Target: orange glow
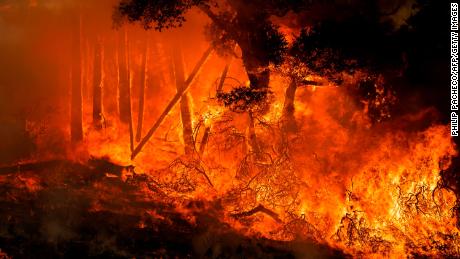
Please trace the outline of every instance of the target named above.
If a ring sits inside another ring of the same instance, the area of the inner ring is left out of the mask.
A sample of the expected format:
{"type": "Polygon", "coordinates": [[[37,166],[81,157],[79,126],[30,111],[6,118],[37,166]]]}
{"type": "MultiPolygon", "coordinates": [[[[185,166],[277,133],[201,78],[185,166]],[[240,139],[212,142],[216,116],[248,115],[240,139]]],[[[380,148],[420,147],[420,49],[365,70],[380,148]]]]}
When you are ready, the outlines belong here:
{"type": "MultiPolygon", "coordinates": [[[[356,86],[358,77],[365,76],[365,72],[359,71],[353,76],[345,77],[345,85],[339,86],[317,75],[311,75],[308,80],[322,83],[318,85],[298,85],[295,97],[295,130],[286,130],[283,124],[285,93],[290,81],[282,73],[272,72],[270,80],[270,108],[267,113],[254,115],[254,130],[261,153],[252,152],[249,124],[251,120],[249,114],[230,111],[216,99],[216,85],[227,61],[214,53],[192,83],[188,91],[195,152],[185,155],[180,103],[176,104],[135,159],[131,159],[129,124],[120,122],[118,107],[117,32],[107,29],[102,35],[104,46],[102,71],[103,89],[103,128],[96,131],[92,116],[92,56],[91,37],[84,38],[82,72],[83,141],[74,146],[64,140],[56,150],[50,150],[57,141],[53,136],[65,136],[69,133],[68,117],[69,83],[68,58],[64,47],[58,55],[60,64],[64,64],[59,72],[60,99],[56,102],[48,128],[31,119],[27,121],[27,131],[34,137],[37,147],[35,160],[63,157],[67,159],[86,162],[92,157],[105,158],[116,164],[135,167],[134,173],[146,176],[161,189],[161,199],[166,199],[193,225],[197,221],[190,212],[197,208],[185,205],[192,201],[204,202],[202,210],[214,213],[236,230],[248,236],[260,236],[275,240],[310,240],[336,248],[357,257],[383,257],[402,258],[413,254],[438,257],[448,255],[460,257],[460,233],[456,225],[458,219],[455,210],[457,198],[454,192],[442,185],[441,172],[448,169],[453,158],[457,156],[456,147],[449,135],[449,127],[434,120],[427,126],[420,126],[430,110],[422,110],[414,114],[397,117],[389,112],[387,105],[398,98],[383,91],[384,77],[379,78],[375,86],[377,97],[373,100],[361,100],[354,102],[349,90],[356,86]],[[375,123],[370,120],[369,106],[375,106],[383,120],[375,123]]],[[[192,12],[191,24],[163,36],[158,33],[146,33],[138,28],[127,26],[129,41],[128,46],[132,120],[134,131],[138,123],[139,85],[139,70],[143,53],[142,40],[148,37],[151,43],[147,67],[147,78],[142,136],[143,138],[176,93],[171,44],[183,40],[185,79],[209,44],[197,29],[208,21],[202,16],[192,12]],[[186,43],[182,34],[194,39],[186,43]]],[[[223,90],[227,92],[237,86],[250,86],[241,58],[232,62],[223,90]]],[[[38,191],[38,178],[30,176],[14,180],[30,192],[38,191]]],[[[145,184],[139,187],[139,196],[150,203],[160,195],[145,184]]],[[[101,185],[96,186],[102,199],[116,196],[114,189],[101,185]]],[[[55,49],[38,42],[34,48],[43,48],[50,54],[55,49]]],[[[125,181],[134,174],[125,169],[120,177],[125,181]]],[[[153,219],[163,217],[149,209],[145,214],[153,219]]],[[[104,204],[96,202],[91,206],[94,211],[103,210],[104,204]]],[[[100,35],[87,26],[81,34],[100,35]]],[[[29,1],[29,6],[36,6],[38,1],[29,1]]],[[[285,33],[294,33],[285,28],[285,33]]],[[[135,147],[140,143],[134,140],[135,147]]]]}
{"type": "MultiPolygon", "coordinates": [[[[178,150],[182,148],[179,111],[177,105],[151,141],[134,161],[130,161],[129,140],[126,126],[114,124],[101,132],[94,132],[89,129],[91,122],[87,122],[85,143],[89,155],[97,157],[107,156],[114,162],[126,165],[133,164],[137,171],[150,175],[166,186],[165,190],[171,197],[210,201],[214,199],[221,200],[225,213],[225,220],[236,229],[248,235],[261,235],[271,239],[286,240],[311,238],[321,243],[325,243],[351,254],[377,254],[398,257],[414,252],[428,256],[439,255],[440,245],[447,246],[449,253],[456,253],[458,246],[456,220],[453,211],[456,201],[455,193],[440,187],[440,171],[449,167],[451,157],[456,156],[455,146],[448,137],[449,131],[448,126],[435,124],[419,132],[409,132],[399,128],[397,122],[387,122],[371,127],[365,106],[361,109],[349,103],[344,90],[333,85],[318,87],[302,87],[297,90],[295,118],[300,127],[297,132],[286,135],[279,126],[282,111],[286,81],[280,77],[273,76],[271,86],[275,96],[269,112],[261,117],[261,122],[256,124],[256,134],[265,154],[257,159],[254,154],[244,154],[246,142],[236,136],[246,136],[247,115],[233,113],[194,94],[195,88],[191,90],[194,110],[193,125],[202,124],[197,133],[198,142],[205,127],[211,127],[212,133],[203,156],[197,159],[183,157],[178,150]],[[266,213],[256,213],[248,217],[234,218],[236,214],[249,211],[259,204],[278,215],[279,221],[266,213]],[[208,176],[213,186],[206,181],[202,171],[208,176]],[[288,147],[283,147],[284,141],[289,141],[288,147]]],[[[405,118],[407,123],[417,123],[418,115],[405,118]]],[[[179,204],[176,209],[185,215],[189,212],[179,204]]]]}

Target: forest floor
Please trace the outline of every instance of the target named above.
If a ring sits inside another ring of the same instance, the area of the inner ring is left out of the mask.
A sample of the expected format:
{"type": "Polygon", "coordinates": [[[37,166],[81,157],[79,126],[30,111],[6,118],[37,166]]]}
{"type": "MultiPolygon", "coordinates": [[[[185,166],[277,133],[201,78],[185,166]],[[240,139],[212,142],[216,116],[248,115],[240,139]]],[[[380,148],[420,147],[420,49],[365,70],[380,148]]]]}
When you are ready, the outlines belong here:
{"type": "Polygon", "coordinates": [[[202,201],[184,201],[182,212],[150,182],[146,175],[135,175],[127,179],[122,176],[121,171],[129,167],[120,166],[102,159],[94,159],[85,164],[61,160],[0,167],[0,259],[3,252],[5,258],[85,258],[89,257],[120,258],[324,258],[345,257],[342,253],[329,247],[305,240],[288,242],[275,241],[260,237],[247,237],[236,231],[221,220],[222,210],[217,201],[213,204],[206,204],[202,201]],[[150,196],[141,190],[149,188],[150,196]]]}

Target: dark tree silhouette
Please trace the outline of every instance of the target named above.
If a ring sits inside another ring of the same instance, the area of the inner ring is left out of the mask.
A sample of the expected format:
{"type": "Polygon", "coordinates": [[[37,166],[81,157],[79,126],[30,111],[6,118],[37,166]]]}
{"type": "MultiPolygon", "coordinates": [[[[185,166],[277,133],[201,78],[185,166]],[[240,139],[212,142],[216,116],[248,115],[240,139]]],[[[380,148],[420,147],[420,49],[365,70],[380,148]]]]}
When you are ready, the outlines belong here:
{"type": "Polygon", "coordinates": [[[102,129],[103,114],[102,113],[102,44],[100,39],[98,39],[95,45],[94,53],[93,82],[93,124],[96,129],[102,129]]]}
{"type": "Polygon", "coordinates": [[[126,19],[130,22],[140,22],[146,29],[153,28],[160,31],[164,29],[181,26],[185,20],[185,13],[193,7],[200,8],[212,20],[212,24],[208,27],[208,31],[216,48],[225,47],[224,51],[231,52],[235,43],[241,48],[243,61],[250,81],[251,89],[268,89],[270,71],[268,67],[270,63],[277,65],[283,61],[283,56],[287,48],[287,42],[276,26],[269,19],[271,15],[282,16],[290,10],[300,10],[308,5],[306,1],[250,1],[232,0],[224,1],[202,0],[177,0],[169,1],[147,0],[127,0],[120,3],[115,14],[115,21],[119,22],[126,19]]]}
{"type": "MultiPolygon", "coordinates": [[[[388,100],[388,109],[406,109],[403,104],[394,104],[387,96],[424,91],[422,87],[428,89],[427,84],[434,86],[433,78],[440,78],[440,69],[428,64],[440,64],[439,51],[445,51],[445,44],[440,44],[443,37],[448,37],[441,28],[448,23],[442,14],[448,12],[448,5],[435,0],[418,0],[414,1],[402,0],[386,1],[370,0],[333,1],[301,0],[255,0],[251,1],[233,0],[174,0],[170,1],[150,0],[123,0],[117,7],[115,14],[115,21],[139,22],[146,28],[153,28],[160,31],[169,28],[181,26],[185,21],[185,13],[195,7],[204,12],[212,21],[206,28],[208,38],[219,54],[231,53],[235,44],[241,49],[241,57],[250,81],[250,87],[237,87],[227,93],[219,92],[218,97],[224,105],[235,111],[250,112],[257,116],[257,111],[264,111],[265,103],[270,100],[269,81],[272,63],[276,67],[287,65],[293,70],[286,73],[293,82],[287,89],[284,109],[288,123],[292,124],[296,87],[318,83],[307,80],[307,75],[317,75],[341,85],[343,74],[353,75],[357,70],[364,71],[367,75],[349,91],[359,106],[364,98],[369,101],[369,114],[373,122],[378,122],[388,117],[389,111],[382,114],[381,103],[377,99],[388,100]],[[301,29],[292,44],[288,44],[285,36],[280,31],[276,21],[273,17],[279,17],[285,25],[301,29]],[[402,18],[400,11],[402,7],[412,10],[402,18]],[[384,84],[383,92],[375,87],[377,83],[384,84]],[[414,85],[409,87],[403,84],[414,85]]],[[[445,99],[432,94],[427,96],[431,104],[439,105],[438,101],[445,99]]]]}
{"type": "Polygon", "coordinates": [[[77,143],[83,139],[82,112],[82,100],[81,77],[81,25],[80,16],[78,12],[73,18],[72,41],[72,65],[71,69],[72,73],[71,100],[71,143],[77,143]]]}
{"type": "Polygon", "coordinates": [[[131,123],[131,106],[130,93],[128,59],[128,51],[127,44],[126,31],[119,32],[119,50],[118,59],[119,73],[118,92],[119,108],[120,120],[125,123],[131,123]]]}
{"type": "MultiPolygon", "coordinates": [[[[200,8],[213,22],[207,26],[207,36],[219,53],[231,53],[235,44],[239,45],[243,62],[250,81],[250,88],[242,87],[229,93],[220,93],[220,98],[224,104],[235,110],[250,109],[254,107],[234,107],[234,98],[248,97],[254,102],[267,97],[270,74],[269,64],[277,66],[284,62],[286,55],[295,57],[297,62],[307,66],[320,76],[336,77],[341,71],[354,69],[357,64],[364,66],[379,64],[379,62],[367,62],[371,60],[376,61],[380,58],[400,62],[399,53],[390,48],[397,46],[385,35],[393,29],[392,23],[385,18],[395,14],[408,1],[404,0],[389,1],[391,4],[376,0],[372,1],[358,0],[347,1],[291,0],[254,0],[250,1],[236,0],[173,0],[169,1],[151,0],[122,0],[114,14],[115,21],[119,23],[125,21],[141,23],[146,29],[153,28],[160,31],[168,28],[179,27],[186,21],[185,14],[192,8],[200,8]],[[286,38],[273,21],[272,17],[285,17],[283,19],[294,19],[297,27],[305,27],[293,46],[288,46],[286,38]],[[283,16],[290,14],[289,18],[283,16]]],[[[337,81],[341,78],[332,78],[337,81]]]]}
{"type": "Polygon", "coordinates": [[[149,40],[147,39],[148,40],[144,43],[142,57],[142,63],[139,71],[140,75],[139,96],[138,117],[137,123],[138,123],[137,127],[136,136],[136,141],[140,141],[141,139],[143,124],[144,114],[144,110],[146,81],[146,77],[147,59],[149,47],[149,40]]]}

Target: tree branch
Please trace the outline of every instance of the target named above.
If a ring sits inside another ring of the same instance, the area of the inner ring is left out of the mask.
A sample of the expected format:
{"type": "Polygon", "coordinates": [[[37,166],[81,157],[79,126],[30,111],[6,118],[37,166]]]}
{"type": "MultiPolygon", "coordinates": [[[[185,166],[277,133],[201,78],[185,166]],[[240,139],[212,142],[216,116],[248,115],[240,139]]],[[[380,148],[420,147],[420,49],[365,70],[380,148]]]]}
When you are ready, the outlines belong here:
{"type": "Polygon", "coordinates": [[[259,212],[261,212],[266,214],[271,217],[276,221],[280,223],[282,222],[277,213],[271,210],[264,207],[263,205],[259,204],[258,206],[248,211],[234,214],[233,213],[232,217],[237,218],[239,218],[251,216],[259,212]]]}

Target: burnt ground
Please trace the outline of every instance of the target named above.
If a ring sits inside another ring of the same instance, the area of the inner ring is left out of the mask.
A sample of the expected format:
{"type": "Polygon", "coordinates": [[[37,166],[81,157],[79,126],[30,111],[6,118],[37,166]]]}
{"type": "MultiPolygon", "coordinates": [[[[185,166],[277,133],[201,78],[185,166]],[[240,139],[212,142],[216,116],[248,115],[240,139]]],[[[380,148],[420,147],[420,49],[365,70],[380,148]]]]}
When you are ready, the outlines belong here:
{"type": "Polygon", "coordinates": [[[343,253],[310,241],[282,242],[254,237],[250,238],[236,232],[218,218],[221,212],[218,208],[211,210],[200,201],[193,201],[188,203],[191,213],[187,216],[177,212],[171,202],[143,176],[136,176],[127,180],[120,177],[122,167],[103,160],[92,160],[87,165],[66,161],[53,161],[2,167],[0,169],[0,250],[13,258],[168,258],[338,258],[347,257],[343,253]],[[148,187],[157,197],[146,198],[139,190],[148,187]],[[186,219],[189,215],[196,219],[193,223],[186,219]],[[113,177],[106,177],[109,172],[113,177]]]}

